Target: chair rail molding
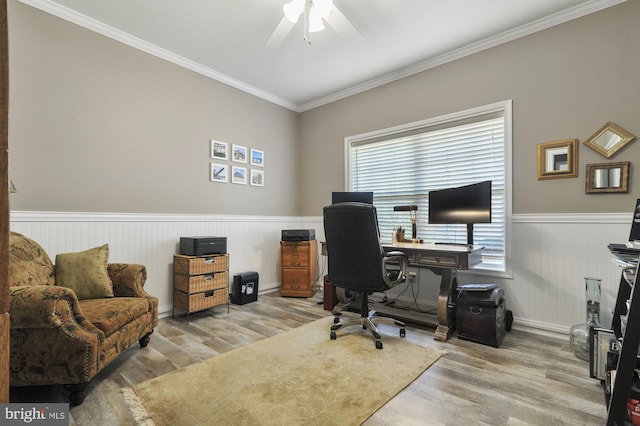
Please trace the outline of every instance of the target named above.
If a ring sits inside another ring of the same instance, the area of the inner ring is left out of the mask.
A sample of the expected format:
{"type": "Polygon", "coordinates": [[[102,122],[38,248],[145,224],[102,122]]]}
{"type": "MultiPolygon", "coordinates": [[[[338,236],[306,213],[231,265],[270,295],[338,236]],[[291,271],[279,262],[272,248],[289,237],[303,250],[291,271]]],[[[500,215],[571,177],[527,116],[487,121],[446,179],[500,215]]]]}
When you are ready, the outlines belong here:
{"type": "Polygon", "coordinates": [[[149,293],[159,298],[159,316],[169,316],[172,312],[172,256],[178,252],[180,236],[196,236],[207,235],[227,237],[227,249],[230,254],[229,276],[250,270],[260,273],[260,293],[278,290],[280,286],[279,264],[280,260],[279,244],[282,229],[301,228],[316,228],[316,234],[322,235],[322,217],[267,216],[218,215],[210,214],[165,214],[143,213],[17,211],[11,211],[11,230],[24,234],[39,242],[53,260],[56,254],[85,250],[105,243],[110,245],[110,261],[115,262],[123,261],[144,264],[148,272],[148,282],[145,288],[149,293]]]}
{"type": "MultiPolygon", "coordinates": [[[[53,258],[58,253],[80,251],[106,243],[110,244],[110,260],[142,263],[147,267],[149,277],[146,289],[159,298],[161,316],[169,316],[172,310],[172,258],[178,251],[179,237],[199,235],[226,236],[230,255],[229,275],[255,270],[260,276],[260,293],[278,290],[280,286],[280,248],[281,230],[294,228],[315,229],[317,242],[325,241],[322,216],[257,216],[133,213],[11,211],[11,230],[22,233],[39,242],[53,258]]],[[[632,213],[555,213],[551,214],[512,214],[512,248],[509,260],[513,266],[513,278],[508,278],[470,272],[460,275],[461,284],[473,282],[493,282],[501,284],[505,291],[507,306],[514,314],[514,326],[536,332],[568,335],[570,326],[584,321],[584,277],[591,276],[603,279],[601,319],[604,325],[610,323],[619,281],[619,270],[609,259],[607,244],[611,242],[624,242],[628,237],[632,213]]],[[[430,295],[437,295],[437,276],[419,279],[420,295],[428,307],[430,295]]],[[[319,289],[326,270],[326,259],[319,255],[319,289]]]]}

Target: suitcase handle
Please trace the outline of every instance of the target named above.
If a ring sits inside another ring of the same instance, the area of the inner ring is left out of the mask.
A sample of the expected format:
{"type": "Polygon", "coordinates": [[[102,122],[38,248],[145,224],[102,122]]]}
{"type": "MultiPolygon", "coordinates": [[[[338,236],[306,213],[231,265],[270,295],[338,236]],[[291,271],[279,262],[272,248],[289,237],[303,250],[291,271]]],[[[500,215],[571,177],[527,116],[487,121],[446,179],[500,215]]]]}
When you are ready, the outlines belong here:
{"type": "Polygon", "coordinates": [[[469,309],[469,311],[473,314],[478,315],[482,313],[482,307],[476,306],[471,306],[469,309]]]}

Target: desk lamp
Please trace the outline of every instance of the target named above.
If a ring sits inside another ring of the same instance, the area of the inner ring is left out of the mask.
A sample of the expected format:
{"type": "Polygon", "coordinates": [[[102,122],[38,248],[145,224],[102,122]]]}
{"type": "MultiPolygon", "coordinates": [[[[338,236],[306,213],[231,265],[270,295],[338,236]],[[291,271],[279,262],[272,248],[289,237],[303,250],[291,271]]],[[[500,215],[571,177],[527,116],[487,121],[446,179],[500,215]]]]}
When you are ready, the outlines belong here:
{"type": "Polygon", "coordinates": [[[412,225],[412,239],[416,239],[417,237],[417,229],[416,218],[417,214],[416,212],[418,208],[417,205],[403,205],[401,206],[394,206],[394,211],[409,211],[410,216],[412,225]]]}

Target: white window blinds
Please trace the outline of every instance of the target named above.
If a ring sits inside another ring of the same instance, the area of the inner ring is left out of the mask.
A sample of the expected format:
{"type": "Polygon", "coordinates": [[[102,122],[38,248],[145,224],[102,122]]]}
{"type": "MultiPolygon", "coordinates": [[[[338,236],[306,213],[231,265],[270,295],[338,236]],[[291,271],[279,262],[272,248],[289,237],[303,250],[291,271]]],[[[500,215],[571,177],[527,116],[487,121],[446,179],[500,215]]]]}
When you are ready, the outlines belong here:
{"type": "Polygon", "coordinates": [[[400,226],[407,230],[407,239],[411,234],[410,212],[393,212],[393,206],[412,204],[417,205],[417,237],[429,242],[445,242],[466,243],[466,225],[428,225],[428,192],[434,190],[461,186],[488,180],[492,180],[492,224],[474,224],[474,244],[483,245],[483,268],[505,271],[506,236],[505,215],[507,198],[505,185],[506,175],[506,163],[505,110],[482,112],[475,115],[430,125],[414,127],[409,130],[387,131],[352,140],[347,139],[348,159],[348,185],[351,191],[373,191],[382,239],[391,241],[392,230],[400,226]]]}

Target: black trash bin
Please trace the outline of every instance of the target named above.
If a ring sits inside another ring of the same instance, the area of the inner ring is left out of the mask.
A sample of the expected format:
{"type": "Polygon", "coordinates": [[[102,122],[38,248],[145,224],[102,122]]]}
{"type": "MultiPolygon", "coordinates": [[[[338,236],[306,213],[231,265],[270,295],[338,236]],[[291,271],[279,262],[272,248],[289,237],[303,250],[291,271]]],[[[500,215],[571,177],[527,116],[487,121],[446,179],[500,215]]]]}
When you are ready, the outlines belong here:
{"type": "Polygon", "coordinates": [[[257,301],[258,295],[258,283],[259,277],[257,272],[250,271],[234,275],[234,278],[232,286],[231,301],[235,304],[241,305],[252,302],[257,301]]]}

